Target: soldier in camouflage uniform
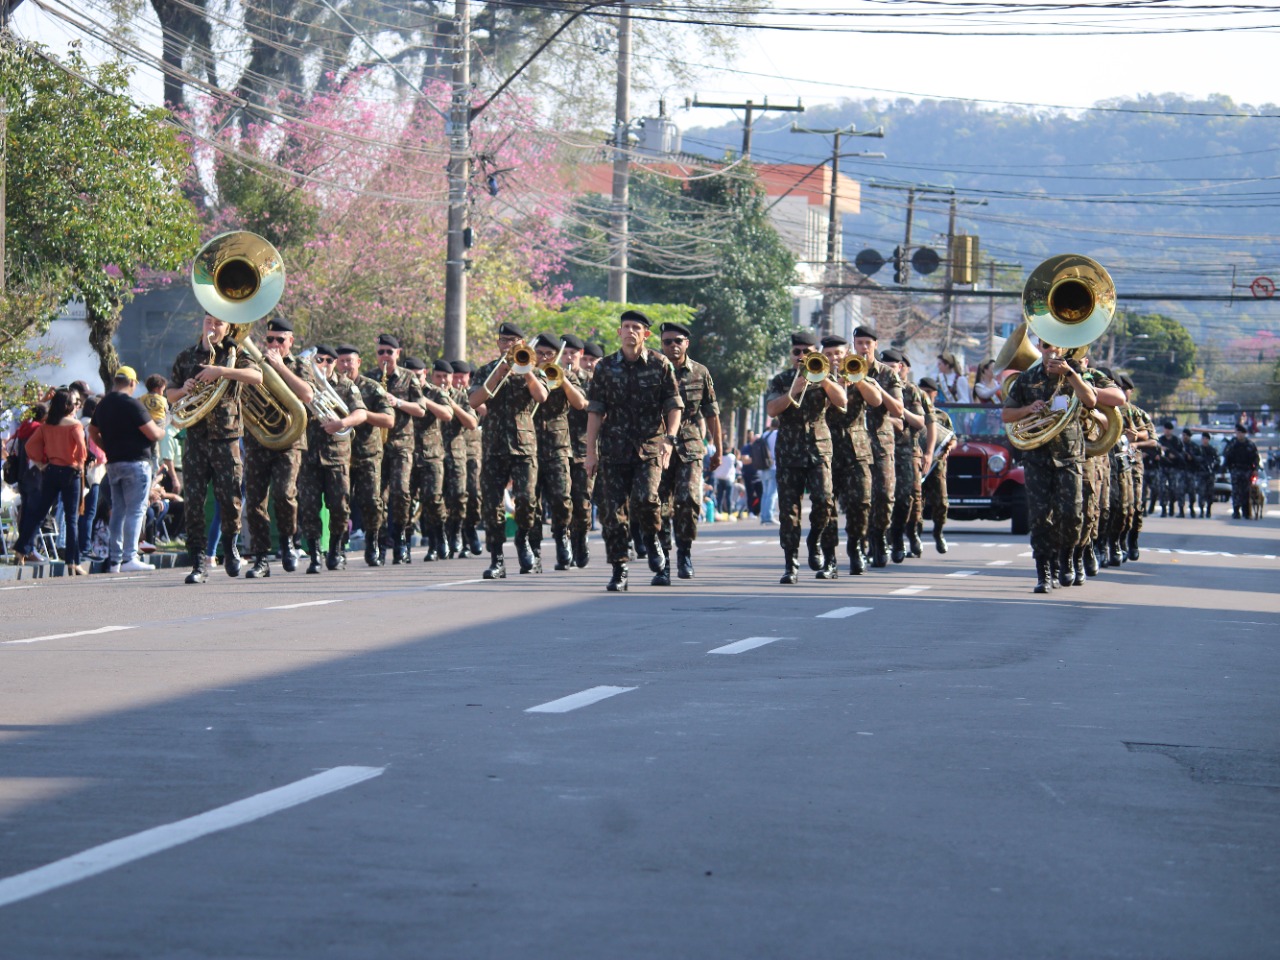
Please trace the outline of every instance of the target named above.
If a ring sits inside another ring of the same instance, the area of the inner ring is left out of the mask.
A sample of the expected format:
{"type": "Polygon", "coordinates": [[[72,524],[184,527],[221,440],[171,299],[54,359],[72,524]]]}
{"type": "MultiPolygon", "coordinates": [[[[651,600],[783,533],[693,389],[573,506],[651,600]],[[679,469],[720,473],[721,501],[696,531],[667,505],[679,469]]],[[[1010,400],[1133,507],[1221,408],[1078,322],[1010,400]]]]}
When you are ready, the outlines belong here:
{"type": "Polygon", "coordinates": [[[485,517],[485,539],[491,562],[482,575],[486,579],[500,579],[506,576],[503,548],[505,537],[504,491],[509,482],[515,507],[514,517],[516,528],[515,544],[521,573],[542,573],[540,556],[535,554],[529,538],[536,516],[535,502],[538,465],[534,411],[549,395],[545,379],[534,363],[525,373],[515,373],[507,360],[508,353],[525,340],[523,332],[513,324],[505,323],[499,327],[497,341],[500,357],[478,369],[470,398],[471,406],[478,411],[484,408],[483,452],[481,483],[485,517]]]}
{"type": "Polygon", "coordinates": [[[425,546],[424,561],[431,562],[446,555],[445,536],[445,465],[446,455],[443,428],[454,419],[454,406],[449,395],[451,388],[452,366],[448,361],[436,360],[430,372],[430,382],[422,385],[423,397],[419,402],[428,414],[415,422],[416,453],[419,476],[418,487],[422,515],[421,524],[425,546]]]}
{"type": "Polygon", "coordinates": [[[859,326],[854,333],[854,351],[869,362],[869,376],[881,387],[882,405],[866,410],[867,427],[872,447],[872,497],[867,536],[871,549],[871,566],[884,568],[889,562],[889,532],[894,503],[895,474],[894,451],[896,426],[902,422],[903,400],[902,384],[894,369],[876,358],[877,334],[871,327],[859,326]]]}
{"type": "Polygon", "coordinates": [[[394,424],[384,441],[382,467],[382,481],[388,492],[386,504],[390,530],[390,543],[393,550],[393,562],[397,564],[412,562],[409,546],[413,496],[412,482],[415,448],[414,420],[426,416],[426,409],[421,405],[422,391],[416,374],[397,365],[401,351],[398,339],[389,334],[380,334],[377,340],[378,373],[374,378],[387,393],[395,412],[394,424]]]}
{"type": "Polygon", "coordinates": [[[831,475],[832,441],[826,415],[829,406],[847,410],[847,395],[843,386],[830,375],[816,383],[808,382],[805,371],[806,356],[817,351],[817,339],[809,330],[797,330],[791,334],[792,367],[774,376],[768,385],[766,396],[766,415],[777,420],[778,428],[775,450],[780,528],[779,533],[785,564],[781,584],[797,583],[803,494],[808,489],[811,504],[808,546],[810,568],[823,573],[827,568],[821,543],[827,525],[836,521],[831,475]]]}
{"type": "MultiPolygon", "coordinates": [[[[270,492],[279,538],[279,555],[285,572],[293,572],[296,568],[294,537],[297,531],[297,478],[306,442],[305,431],[294,443],[285,449],[275,450],[265,447],[249,432],[245,437],[245,510],[249,536],[249,554],[254,561],[245,578],[267,577],[271,574],[268,556],[271,551],[271,523],[267,500],[270,492]]],[[[277,316],[268,321],[262,354],[264,363],[270,365],[294,394],[306,405],[312,401],[313,378],[303,362],[290,354],[294,338],[291,321],[277,316]]]]}
{"type": "Polygon", "coordinates": [[[895,445],[894,449],[895,481],[891,519],[890,542],[892,563],[902,563],[906,555],[904,536],[911,518],[916,487],[919,481],[920,465],[917,454],[920,448],[916,437],[926,428],[925,411],[922,392],[906,378],[906,366],[903,353],[894,347],[881,351],[881,360],[897,374],[901,384],[903,403],[900,426],[895,423],[895,445]]]}
{"type": "Polygon", "coordinates": [[[935,425],[934,447],[946,435],[951,434],[938,452],[935,463],[931,455],[933,450],[927,450],[923,468],[926,475],[922,481],[922,492],[932,518],[935,545],[938,552],[943,555],[949,550],[943,531],[948,517],[949,501],[948,495],[946,458],[957,443],[954,424],[948,412],[935,402],[939,392],[939,384],[931,378],[925,376],[918,385],[932,405],[932,414],[935,425]]]}
{"type": "Polygon", "coordinates": [[[322,532],[321,513],[322,499],[329,512],[329,540],[325,565],[331,571],[347,568],[344,547],[349,510],[352,439],[356,428],[365,422],[367,414],[360,391],[354,383],[336,370],[337,351],[324,344],[317,346],[314,363],[349,412],[339,419],[322,422],[313,415],[308,418],[307,442],[299,478],[299,513],[301,529],[309,555],[308,575],[321,573],[320,542],[322,532]]]}
{"type": "MultiPolygon", "coordinates": [[[[570,481],[570,493],[572,513],[570,524],[571,549],[575,566],[585,568],[589,562],[589,533],[592,512],[591,497],[594,478],[587,475],[585,467],[586,449],[586,435],[588,415],[585,409],[570,409],[568,415],[571,446],[570,481]]],[[[562,335],[565,368],[575,370],[582,393],[587,393],[591,377],[587,364],[593,369],[598,357],[586,354],[587,345],[575,334],[562,335]]],[[[592,345],[600,354],[604,352],[596,345],[592,345]]]]}
{"type": "Polygon", "coordinates": [[[678,439],[683,407],[673,365],[662,353],[644,346],[652,322],[642,311],[628,310],[621,315],[619,329],[621,349],[597,363],[589,387],[586,471],[592,477],[602,465],[599,508],[612,576],[606,588],[611,592],[626,591],[628,584],[630,509],[634,499],[654,585],[670,584],[669,565],[658,539],[662,523],[659,495],[661,473],[669,465],[678,439]]]}
{"type": "Polygon", "coordinates": [[[662,475],[659,487],[663,524],[661,539],[668,561],[663,574],[669,584],[669,565],[673,531],[677,561],[677,574],[680,579],[691,579],[694,574],[691,551],[702,509],[703,485],[703,463],[706,452],[704,436],[709,436],[714,447],[707,469],[714,470],[721,464],[722,431],[713,378],[706,367],[688,357],[687,351],[691,334],[688,327],[668,321],[660,326],[662,352],[673,365],[683,407],[683,412],[675,450],[662,475]]]}
{"type": "MultiPolygon", "coordinates": [[[[862,551],[862,542],[866,535],[870,516],[873,454],[867,419],[868,412],[883,405],[883,394],[878,383],[869,375],[846,387],[847,405],[844,411],[829,405],[825,414],[832,439],[832,471],[833,491],[837,504],[845,516],[846,548],[850,561],[850,574],[861,575],[865,570],[865,558],[862,551]]],[[[835,580],[838,575],[838,550],[839,530],[838,519],[834,514],[824,531],[822,542],[824,566],[818,578],[835,580]]],[[[848,353],[847,341],[837,335],[822,338],[821,347],[835,371],[848,353]]]]}
{"type": "MultiPolygon", "coordinates": [[[[1134,522],[1130,528],[1127,546],[1128,559],[1133,562],[1140,558],[1139,538],[1143,525],[1148,494],[1148,453],[1153,449],[1158,450],[1155,425],[1149,414],[1130,399],[1127,405],[1130,419],[1126,434],[1129,438],[1134,470],[1133,484],[1135,489],[1135,511],[1134,522]]],[[[1125,373],[1116,378],[1127,398],[1131,398],[1134,387],[1132,379],[1125,373]]]]}
{"type": "Polygon", "coordinates": [[[1218,463],[1218,455],[1212,444],[1211,435],[1206,432],[1201,435],[1200,443],[1194,449],[1197,456],[1199,472],[1198,494],[1200,506],[1200,514],[1202,518],[1210,517],[1214,498],[1214,485],[1218,463]]]}
{"type": "MultiPolygon", "coordinates": [[[[1024,452],[1023,456],[1031,531],[1031,543],[1037,571],[1036,593],[1048,593],[1053,561],[1056,557],[1061,585],[1070,586],[1074,579],[1073,551],[1080,542],[1082,527],[1082,476],[1084,456],[1084,435],[1078,417],[1073,417],[1053,440],[1024,452]]],[[[1001,416],[1006,425],[1054,408],[1059,403],[1065,407],[1067,390],[1074,394],[1085,409],[1092,409],[1100,403],[1117,406],[1123,402],[1123,392],[1100,374],[1092,385],[1062,357],[1060,349],[1040,341],[1041,362],[1018,376],[1008,391],[1001,416]]]]}
{"type": "Polygon", "coordinates": [[[186,502],[186,546],[194,567],[186,579],[187,584],[205,583],[209,566],[203,504],[210,484],[220,508],[222,538],[225,543],[226,571],[232,577],[239,575],[241,562],[236,543],[240,528],[242,470],[240,443],[242,432],[240,393],[242,384],[261,384],[261,370],[230,340],[231,325],[208,314],[203,318],[200,343],[181,352],[175,360],[166,395],[171,406],[197,388],[224,379],[231,383],[211,412],[187,428],[183,465],[183,485],[186,502]],[[226,365],[232,350],[237,350],[234,365],[226,365]]]}
{"type": "Polygon", "coordinates": [[[1183,500],[1183,475],[1184,451],[1181,438],[1175,433],[1175,423],[1171,420],[1164,420],[1163,425],[1164,433],[1156,439],[1161,449],[1160,472],[1162,481],[1161,488],[1161,517],[1173,516],[1175,507],[1181,508],[1183,500]]]}
{"type": "Polygon", "coordinates": [[[377,381],[361,375],[359,350],[351,344],[341,344],[337,349],[336,371],[354,384],[359,391],[366,414],[364,422],[355,427],[351,443],[350,480],[352,501],[358,510],[365,539],[364,561],[370,566],[379,566],[382,562],[378,549],[379,536],[385,517],[381,483],[382,437],[395,423],[393,401],[377,381]]]}
{"type": "Polygon", "coordinates": [[[469,549],[462,539],[462,524],[466,517],[468,506],[467,465],[467,442],[466,431],[476,429],[478,420],[470,405],[468,384],[471,366],[465,361],[449,361],[450,370],[448,395],[454,414],[451,420],[442,424],[442,438],[445,446],[444,477],[444,493],[446,514],[445,535],[449,559],[466,557],[469,549]]]}
{"type": "Polygon", "coordinates": [[[537,514],[530,536],[534,555],[540,555],[544,512],[549,513],[556,552],[555,570],[567,570],[574,564],[569,534],[572,511],[570,466],[572,455],[572,443],[569,422],[570,411],[586,411],[587,400],[576,371],[558,361],[562,353],[560,340],[550,333],[544,333],[535,338],[534,344],[539,368],[556,361],[564,373],[562,384],[554,389],[548,382],[548,399],[537,407],[534,417],[537,434],[538,467],[536,500],[537,514]]]}
{"type": "MultiPolygon", "coordinates": [[[[462,523],[462,540],[472,556],[479,556],[483,554],[478,531],[483,525],[484,507],[481,480],[481,468],[483,461],[483,432],[479,422],[483,419],[482,410],[473,407],[473,411],[477,419],[477,426],[463,431],[466,442],[466,461],[467,495],[466,513],[462,523]]],[[[469,399],[471,392],[471,379],[477,370],[473,364],[467,363],[466,376],[455,378],[455,384],[464,388],[469,399]]]]}
{"type": "Polygon", "coordinates": [[[923,478],[932,461],[932,452],[937,440],[937,424],[934,415],[934,405],[928,394],[921,390],[912,379],[910,358],[903,351],[899,351],[903,358],[897,369],[904,384],[913,387],[919,397],[923,427],[909,426],[912,447],[911,452],[915,461],[910,503],[905,524],[908,554],[916,559],[924,555],[919,533],[922,527],[924,506],[923,478]]]}

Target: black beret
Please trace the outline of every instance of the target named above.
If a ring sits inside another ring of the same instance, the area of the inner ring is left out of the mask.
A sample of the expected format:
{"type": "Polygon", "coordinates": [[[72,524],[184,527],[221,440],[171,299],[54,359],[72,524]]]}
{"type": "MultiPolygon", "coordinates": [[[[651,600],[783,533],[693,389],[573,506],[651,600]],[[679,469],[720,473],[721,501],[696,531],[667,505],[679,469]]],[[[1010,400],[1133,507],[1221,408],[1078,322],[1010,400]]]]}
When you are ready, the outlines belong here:
{"type": "Polygon", "coordinates": [[[1211,438],[1211,434],[1207,432],[1204,432],[1201,434],[1202,438],[1209,439],[1211,438]]]}
{"type": "Polygon", "coordinates": [[[390,334],[383,333],[379,335],[376,342],[381,346],[387,346],[396,349],[400,349],[400,342],[396,337],[390,334]]]}
{"type": "Polygon", "coordinates": [[[329,357],[336,359],[338,354],[333,348],[325,344],[317,344],[315,348],[316,354],[329,357]]]}
{"type": "Polygon", "coordinates": [[[573,333],[568,333],[561,336],[561,341],[568,349],[580,350],[584,349],[584,340],[573,333]]]}
{"type": "Polygon", "coordinates": [[[287,319],[280,316],[274,316],[267,323],[267,328],[270,331],[287,332],[293,332],[293,324],[287,319]]]}
{"type": "Polygon", "coordinates": [[[441,372],[452,375],[453,369],[452,365],[449,361],[442,359],[438,359],[433,363],[432,370],[434,372],[441,372]]]}
{"type": "Polygon", "coordinates": [[[354,354],[359,355],[360,351],[358,347],[348,343],[346,343],[337,345],[336,352],[340,357],[341,355],[354,354]]]}
{"type": "Polygon", "coordinates": [[[848,346],[848,341],[837,335],[829,335],[822,338],[819,345],[824,349],[835,346],[848,346]]]}
{"type": "Polygon", "coordinates": [[[450,365],[453,373],[469,373],[473,372],[471,364],[464,360],[455,360],[450,362],[450,365]]]}
{"type": "Polygon", "coordinates": [[[1171,420],[1164,420],[1161,426],[1165,429],[1175,429],[1175,423],[1171,420]]]}
{"type": "Polygon", "coordinates": [[[550,332],[543,332],[536,335],[533,342],[533,346],[555,349],[559,349],[560,339],[550,332]]]}
{"type": "Polygon", "coordinates": [[[811,331],[803,329],[793,330],[790,336],[791,346],[816,346],[818,342],[816,335],[811,331]]]}
{"type": "Polygon", "coordinates": [[[853,338],[868,338],[874,340],[878,340],[878,336],[874,328],[867,326],[858,326],[854,331],[853,338]]]}
{"type": "Polygon", "coordinates": [[[651,327],[652,320],[640,310],[629,309],[622,314],[620,318],[620,323],[629,321],[639,323],[643,325],[647,328],[651,327]]]}
{"type": "Polygon", "coordinates": [[[880,359],[885,362],[892,363],[904,362],[905,358],[901,351],[895,348],[891,347],[880,352],[880,359]]]}
{"type": "Polygon", "coordinates": [[[924,377],[919,381],[918,386],[922,389],[930,390],[936,392],[941,392],[938,385],[931,377],[924,377]]]}
{"type": "Polygon", "coordinates": [[[498,336],[507,337],[513,337],[521,340],[525,340],[525,334],[519,327],[509,322],[504,322],[499,327],[497,332],[498,336]]]}
{"type": "Polygon", "coordinates": [[[1190,428],[1183,428],[1182,433],[1186,436],[1191,436],[1192,432],[1190,428]]]}
{"type": "Polygon", "coordinates": [[[691,331],[684,325],[677,323],[668,321],[661,324],[659,328],[659,333],[674,333],[687,338],[691,336],[691,331]]]}
{"type": "Polygon", "coordinates": [[[403,359],[401,366],[410,371],[420,371],[425,369],[425,364],[420,359],[413,357],[408,357],[403,359]]]}
{"type": "Polygon", "coordinates": [[[1114,379],[1122,389],[1127,391],[1134,389],[1134,384],[1130,376],[1126,374],[1121,374],[1114,379]]]}
{"type": "Polygon", "coordinates": [[[595,358],[603,358],[604,354],[604,348],[598,343],[589,341],[584,344],[584,353],[595,358]]]}
{"type": "Polygon", "coordinates": [[[1234,430],[1238,433],[1248,433],[1247,427],[1244,423],[1237,423],[1234,430]]]}

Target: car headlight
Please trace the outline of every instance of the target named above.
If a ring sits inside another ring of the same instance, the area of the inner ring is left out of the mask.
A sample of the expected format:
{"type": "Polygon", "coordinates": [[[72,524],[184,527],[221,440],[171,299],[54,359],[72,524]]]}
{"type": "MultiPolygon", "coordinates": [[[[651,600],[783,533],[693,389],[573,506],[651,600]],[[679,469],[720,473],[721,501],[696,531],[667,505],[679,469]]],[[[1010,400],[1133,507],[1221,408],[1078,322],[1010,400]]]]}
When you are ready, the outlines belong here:
{"type": "Polygon", "coordinates": [[[1003,453],[997,453],[991,455],[988,459],[987,464],[990,471],[995,474],[1002,473],[1009,462],[1003,453]]]}

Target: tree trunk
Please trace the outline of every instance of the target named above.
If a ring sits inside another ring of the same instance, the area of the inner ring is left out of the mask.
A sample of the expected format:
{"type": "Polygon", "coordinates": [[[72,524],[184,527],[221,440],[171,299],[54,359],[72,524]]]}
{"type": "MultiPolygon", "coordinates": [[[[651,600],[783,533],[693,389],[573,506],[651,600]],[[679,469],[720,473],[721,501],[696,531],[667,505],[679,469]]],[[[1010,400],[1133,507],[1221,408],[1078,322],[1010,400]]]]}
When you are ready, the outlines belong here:
{"type": "Polygon", "coordinates": [[[111,388],[116,371],[121,363],[112,341],[121,321],[122,303],[114,300],[108,313],[102,313],[86,305],[86,317],[89,327],[89,343],[100,359],[99,372],[106,391],[111,388]]]}

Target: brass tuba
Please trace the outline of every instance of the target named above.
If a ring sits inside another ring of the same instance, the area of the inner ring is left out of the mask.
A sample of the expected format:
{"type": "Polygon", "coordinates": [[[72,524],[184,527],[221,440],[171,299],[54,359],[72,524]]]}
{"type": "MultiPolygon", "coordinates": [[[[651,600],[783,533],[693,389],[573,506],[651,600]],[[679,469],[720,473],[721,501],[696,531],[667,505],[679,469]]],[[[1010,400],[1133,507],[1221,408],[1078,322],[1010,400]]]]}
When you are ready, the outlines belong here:
{"type": "MultiPolygon", "coordinates": [[[[1111,323],[1115,311],[1116,293],[1114,284],[1106,270],[1094,260],[1077,254],[1064,254],[1047,259],[1035,269],[1026,282],[1022,296],[1025,321],[1008,340],[996,361],[996,366],[1026,371],[1041,361],[1026,339],[1028,330],[1042,341],[1067,350],[1067,360],[1077,360],[1085,354],[1087,346],[1102,335],[1111,323]]],[[[1082,413],[1078,399],[1073,394],[1065,407],[1032,415],[1004,426],[1011,445],[1020,450],[1034,449],[1050,442],[1082,413]]],[[[1098,440],[1104,439],[1119,422],[1119,415],[1108,407],[1101,411],[1108,419],[1108,429],[1098,440]]],[[[1006,395],[1013,382],[1008,380],[1004,390],[1006,395]]]]}
{"type": "MultiPolygon", "coordinates": [[[[247,429],[262,446],[274,450],[288,449],[301,437],[306,425],[306,408],[274,369],[264,363],[262,354],[248,337],[252,324],[274,310],[284,292],[285,274],[281,258],[275,247],[265,239],[245,230],[218,235],[203,246],[193,261],[191,280],[196,299],[207,313],[232,325],[235,344],[262,368],[263,382],[242,391],[241,404],[247,429]]],[[[184,413],[184,423],[175,416],[174,423],[182,427],[197,422],[210,412],[225,393],[231,381],[222,378],[200,390],[191,405],[191,413],[184,413]]]]}

